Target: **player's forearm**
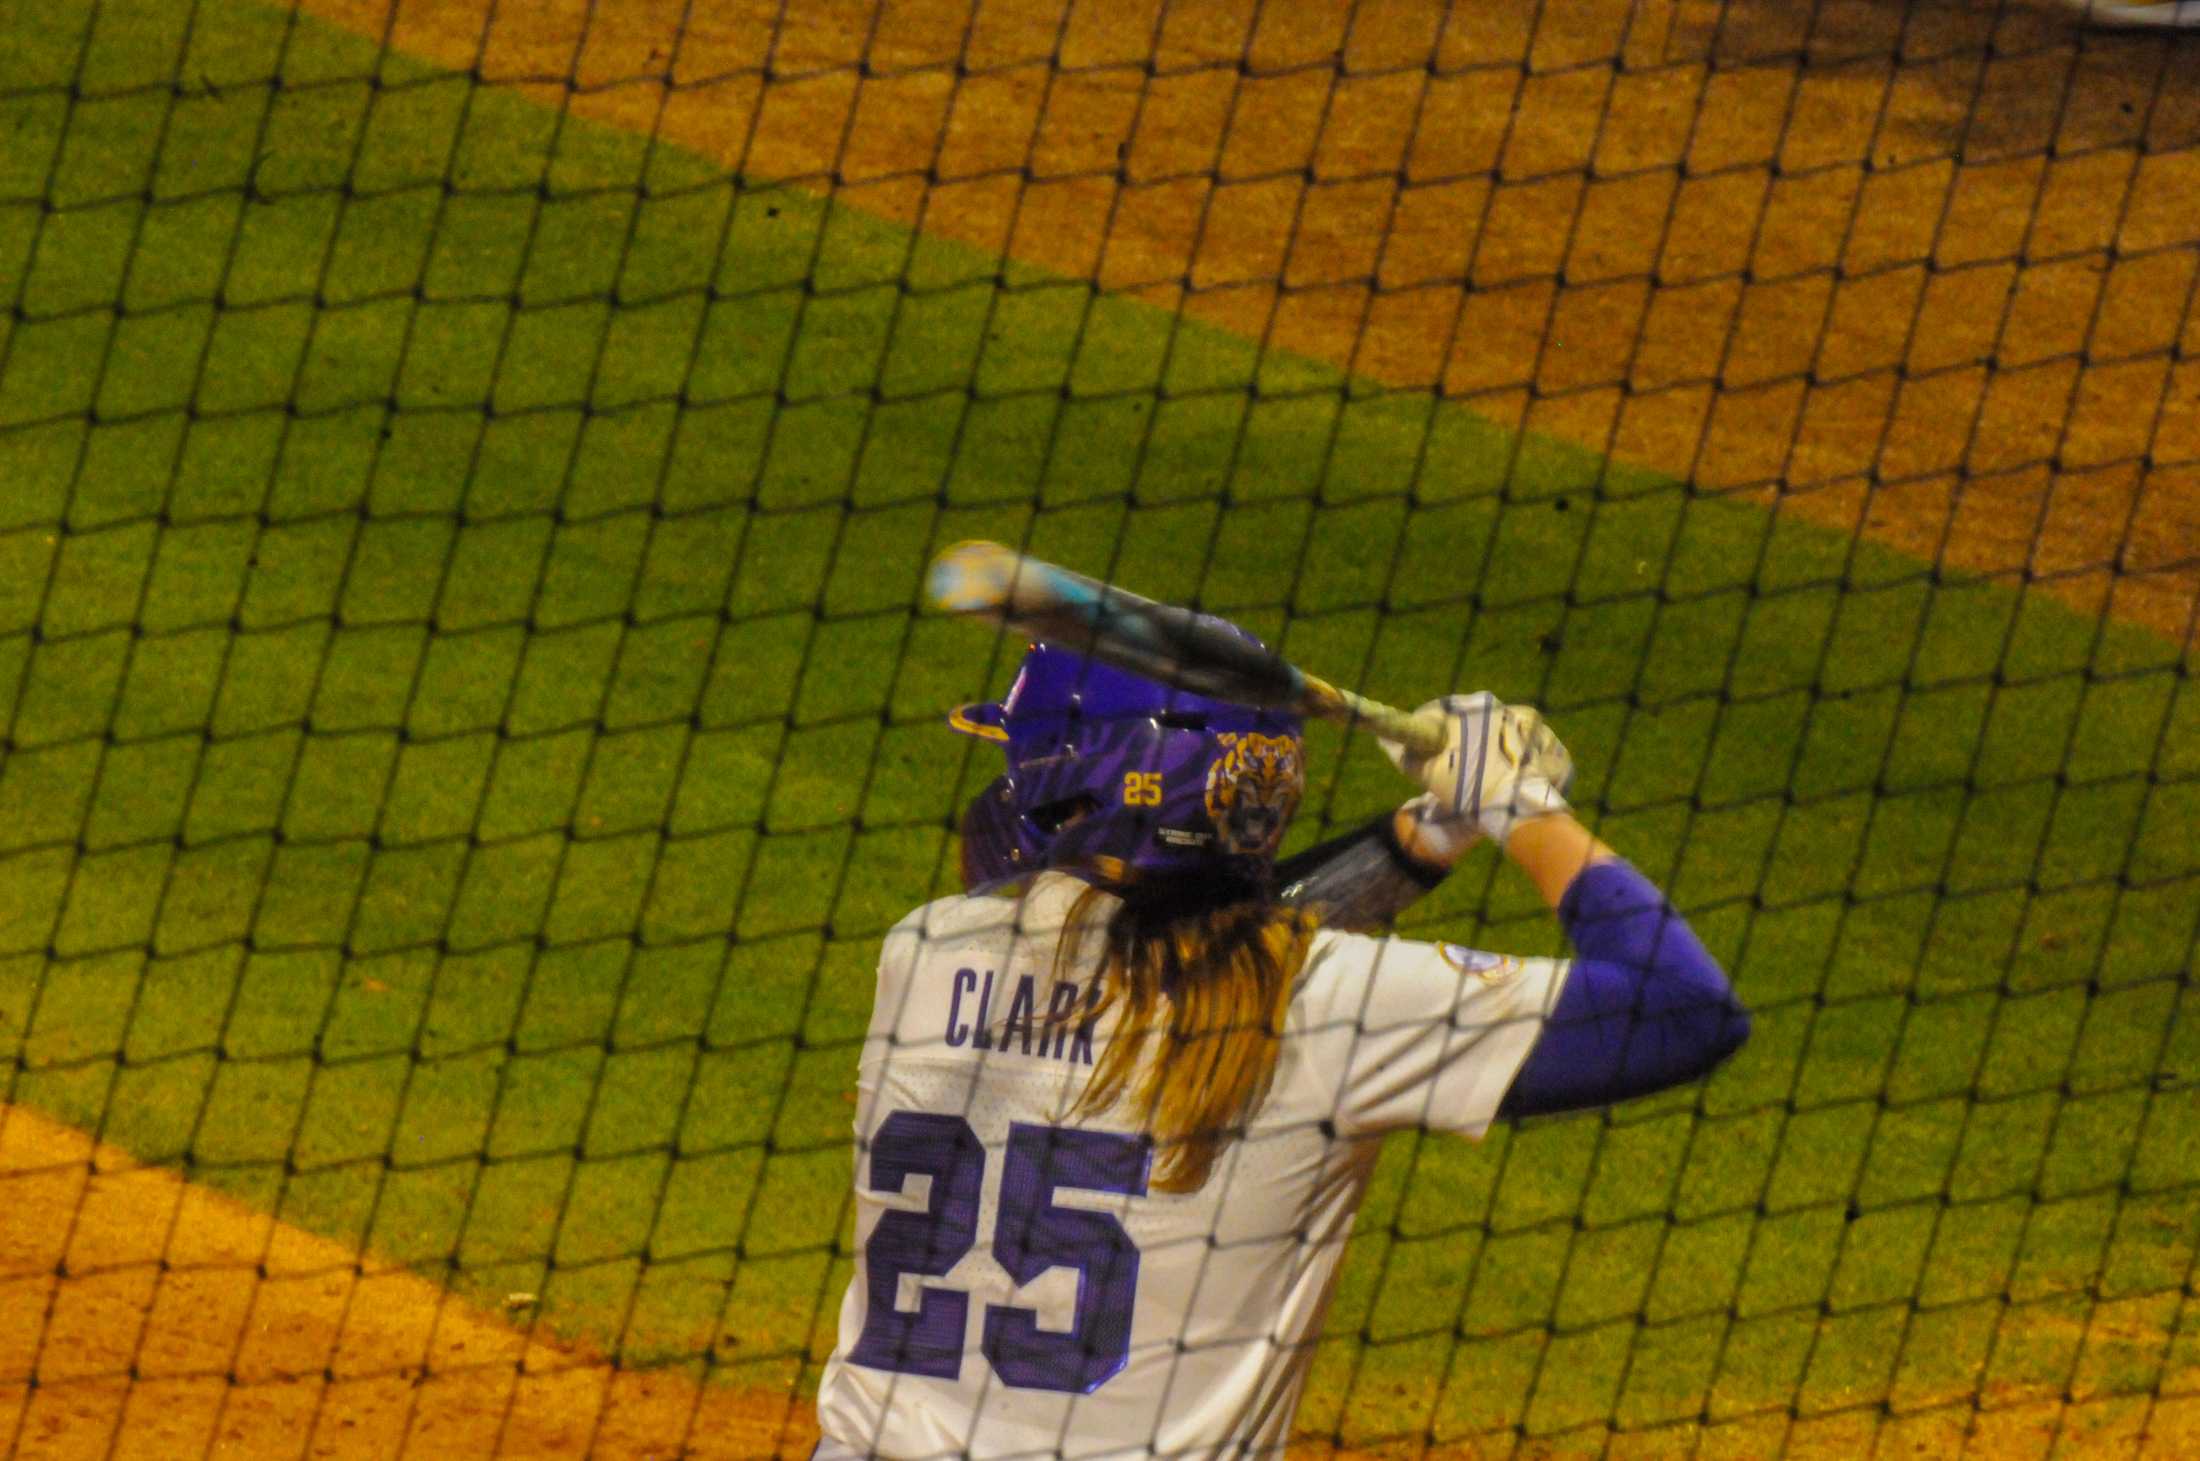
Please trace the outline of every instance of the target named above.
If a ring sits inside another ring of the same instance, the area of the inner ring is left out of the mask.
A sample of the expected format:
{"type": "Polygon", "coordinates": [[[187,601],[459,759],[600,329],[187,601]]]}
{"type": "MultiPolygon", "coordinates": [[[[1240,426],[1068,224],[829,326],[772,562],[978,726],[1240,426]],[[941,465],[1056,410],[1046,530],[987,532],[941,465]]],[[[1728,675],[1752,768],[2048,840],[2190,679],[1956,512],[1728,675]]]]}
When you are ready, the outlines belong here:
{"type": "MultiPolygon", "coordinates": [[[[1578,868],[1555,905],[1577,953],[1542,1037],[1507,1094],[1502,1112],[1517,1116],[1601,1106],[1700,1079],[1747,1041],[1751,1021],[1715,960],[1682,917],[1647,878],[1599,844],[1602,853],[1578,868]]],[[[1580,858],[1584,850],[1580,840],[1552,838],[1551,856],[1580,858]]],[[[1513,848],[1536,822],[1523,825],[1510,840],[1513,848]]]]}
{"type": "Polygon", "coordinates": [[[1565,896],[1582,872],[1592,866],[1616,859],[1615,851],[1598,839],[1570,813],[1562,812],[1519,822],[1505,842],[1505,852],[1537,886],[1549,906],[1561,912],[1565,896]]]}
{"type": "MultiPolygon", "coordinates": [[[[1321,909],[1325,924],[1353,932],[1379,931],[1438,884],[1481,836],[1474,822],[1442,814],[1427,795],[1340,837],[1334,838],[1276,865],[1281,901],[1321,909]]],[[[1525,821],[1514,828],[1506,849],[1543,891],[1554,910],[1574,877],[1588,865],[1616,856],[1566,812],[1525,821]]]]}
{"type": "Polygon", "coordinates": [[[1418,837],[1410,805],[1279,863],[1275,873],[1281,901],[1319,910],[1324,925],[1350,932],[1378,932],[1442,881],[1457,858],[1473,840],[1471,832],[1418,837]]]}

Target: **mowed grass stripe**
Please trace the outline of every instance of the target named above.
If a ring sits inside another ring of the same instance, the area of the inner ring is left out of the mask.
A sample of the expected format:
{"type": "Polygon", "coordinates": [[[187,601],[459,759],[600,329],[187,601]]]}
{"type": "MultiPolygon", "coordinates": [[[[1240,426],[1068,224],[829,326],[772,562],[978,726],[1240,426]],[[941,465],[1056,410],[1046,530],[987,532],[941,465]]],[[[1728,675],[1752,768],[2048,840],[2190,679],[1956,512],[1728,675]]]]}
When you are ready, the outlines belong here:
{"type": "MultiPolygon", "coordinates": [[[[2172,1290],[2191,1259],[2193,1009],[2195,700],[2169,645],[1655,478],[1416,399],[1364,394],[1323,368],[775,188],[744,189],[691,159],[393,59],[310,21],[227,4],[204,6],[188,35],[57,7],[0,79],[22,143],[0,185],[0,253],[21,302],[0,373],[0,689],[10,741],[0,780],[0,1033],[13,1057],[9,1096],[477,1294],[539,1291],[554,1322],[632,1356],[773,1364],[830,1324],[850,1082],[876,932],[943,884],[947,819],[991,769],[936,718],[1005,664],[981,633],[911,615],[927,551],[958,536],[991,535],[1242,619],[1312,666],[1405,702],[1463,683],[1546,704],[1576,749],[1601,828],[1676,890],[1761,1013],[1757,1041],[1704,1092],[1460,1144],[1395,1142],[1343,1286],[1310,1413],[1374,1431],[1625,1420],[1970,1382],[1956,1362],[2011,1291],[2037,1304],[2172,1290]]],[[[1526,891],[1478,861],[1411,920],[1414,931],[1548,947],[1526,891]]],[[[1378,757],[1318,728],[1306,836],[1374,812],[1399,793],[1378,757]]],[[[2062,1349],[2001,1362],[2048,1373],[2062,1349]]]]}

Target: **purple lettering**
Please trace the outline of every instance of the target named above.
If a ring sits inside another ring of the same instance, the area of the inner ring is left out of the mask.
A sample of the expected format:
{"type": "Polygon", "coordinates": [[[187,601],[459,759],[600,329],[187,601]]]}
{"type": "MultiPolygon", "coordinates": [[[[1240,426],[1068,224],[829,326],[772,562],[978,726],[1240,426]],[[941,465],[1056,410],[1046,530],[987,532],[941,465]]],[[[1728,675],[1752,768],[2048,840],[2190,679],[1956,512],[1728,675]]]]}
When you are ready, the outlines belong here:
{"type": "Polygon", "coordinates": [[[945,1035],[945,1043],[952,1047],[963,1045],[970,1037],[970,1026],[959,1021],[960,1003],[965,988],[975,991],[977,984],[977,977],[973,969],[963,968],[956,971],[945,1035]]]}
{"type": "Polygon", "coordinates": [[[1058,980],[1052,988],[1041,1038],[1041,1054],[1061,1058],[1070,1035],[1070,1018],[1074,1011],[1078,992],[1075,984],[1058,980]],[[1052,1034],[1051,1048],[1048,1048],[1047,1032],[1052,1034]]]}
{"type": "Polygon", "coordinates": [[[1005,1051],[1010,1033],[1020,1033],[1020,1053],[1030,1055],[1033,1017],[1035,1001],[1033,977],[1027,974],[1020,977],[1003,1031],[1002,1044],[1005,1051]]]}
{"type": "Polygon", "coordinates": [[[992,1050],[994,1046],[989,1030],[989,1008],[994,976],[993,971],[989,970],[985,972],[983,989],[980,994],[975,1028],[972,1033],[972,1045],[979,1050],[992,1050]]]}

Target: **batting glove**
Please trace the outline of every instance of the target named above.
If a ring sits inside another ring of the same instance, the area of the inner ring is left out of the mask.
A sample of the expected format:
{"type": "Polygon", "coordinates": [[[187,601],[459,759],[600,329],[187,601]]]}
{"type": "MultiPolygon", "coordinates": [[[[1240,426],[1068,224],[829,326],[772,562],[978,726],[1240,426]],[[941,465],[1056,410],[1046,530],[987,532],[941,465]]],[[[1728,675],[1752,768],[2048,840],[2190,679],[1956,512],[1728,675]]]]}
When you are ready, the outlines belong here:
{"type": "Polygon", "coordinates": [[[1518,822],[1569,809],[1563,793],[1573,774],[1572,757],[1534,708],[1506,705],[1488,692],[1443,697],[1418,707],[1417,714],[1442,714],[1449,722],[1444,748],[1426,756],[1410,753],[1401,743],[1384,740],[1379,743],[1399,770],[1425,787],[1442,815],[1474,822],[1483,834],[1502,846],[1518,822]]]}

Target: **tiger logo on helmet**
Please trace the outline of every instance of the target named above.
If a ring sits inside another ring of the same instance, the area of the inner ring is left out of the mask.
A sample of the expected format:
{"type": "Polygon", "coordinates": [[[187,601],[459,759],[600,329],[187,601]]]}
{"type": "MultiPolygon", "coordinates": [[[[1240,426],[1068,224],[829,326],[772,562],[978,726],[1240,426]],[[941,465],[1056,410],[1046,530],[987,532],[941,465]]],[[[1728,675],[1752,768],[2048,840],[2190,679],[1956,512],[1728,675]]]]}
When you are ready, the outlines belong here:
{"type": "MultiPolygon", "coordinates": [[[[1007,761],[1003,774],[967,806],[961,825],[962,870],[966,888],[1006,885],[1046,867],[1072,870],[1107,886],[1171,878],[1263,879],[1304,792],[1299,717],[1286,711],[1215,700],[1104,664],[1062,647],[1039,642],[1028,650],[1010,694],[999,703],[962,706],[948,716],[952,728],[1000,745],[1007,761]]],[[[1260,641],[1226,625],[1256,648],[1260,641]]]]}
{"type": "Polygon", "coordinates": [[[1274,853],[1304,794],[1304,769],[1300,742],[1296,737],[1247,732],[1218,734],[1215,738],[1226,750],[1209,767],[1205,788],[1205,806],[1223,852],[1266,858],[1274,853]]]}

